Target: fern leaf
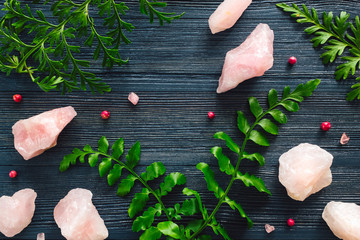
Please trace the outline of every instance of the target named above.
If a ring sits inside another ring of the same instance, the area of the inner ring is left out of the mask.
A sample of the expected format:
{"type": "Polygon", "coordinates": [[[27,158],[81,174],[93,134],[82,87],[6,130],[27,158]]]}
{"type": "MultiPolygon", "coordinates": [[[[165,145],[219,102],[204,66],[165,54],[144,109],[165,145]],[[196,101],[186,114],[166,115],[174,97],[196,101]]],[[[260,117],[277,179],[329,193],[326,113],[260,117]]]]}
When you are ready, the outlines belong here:
{"type": "Polygon", "coordinates": [[[141,193],[136,193],[132,201],[128,210],[129,217],[132,218],[137,214],[143,210],[146,204],[149,199],[149,196],[150,192],[147,188],[143,188],[141,193]]]}
{"type": "Polygon", "coordinates": [[[170,192],[171,192],[173,188],[177,185],[182,185],[186,183],[186,176],[178,172],[173,172],[175,173],[171,173],[165,177],[164,182],[160,184],[160,188],[159,195],[161,196],[165,196],[170,192]]]}

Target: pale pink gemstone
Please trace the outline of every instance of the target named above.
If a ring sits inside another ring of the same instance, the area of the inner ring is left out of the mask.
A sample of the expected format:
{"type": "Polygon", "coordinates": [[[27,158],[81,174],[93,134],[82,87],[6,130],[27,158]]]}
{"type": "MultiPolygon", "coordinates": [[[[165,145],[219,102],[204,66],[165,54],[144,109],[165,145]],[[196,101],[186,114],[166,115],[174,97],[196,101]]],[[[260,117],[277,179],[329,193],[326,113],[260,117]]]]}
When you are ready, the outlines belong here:
{"type": "Polygon", "coordinates": [[[265,224],[265,231],[268,233],[270,233],[275,230],[275,227],[270,225],[271,224],[265,224]]]}
{"type": "Polygon", "coordinates": [[[136,93],[132,92],[130,94],[129,92],[128,99],[133,105],[137,105],[138,101],[139,101],[139,97],[136,93]]]}
{"type": "Polygon", "coordinates": [[[347,136],[345,132],[344,132],[341,137],[340,142],[343,146],[344,145],[348,143],[350,139],[351,138],[347,136]]]}
{"type": "Polygon", "coordinates": [[[264,75],[265,72],[273,66],[273,47],[274,33],[267,24],[260,23],[240,46],[227,52],[224,64],[217,89],[217,93],[222,93],[237,87],[242,82],[251,78],[264,75]]]}
{"type": "Polygon", "coordinates": [[[339,238],[345,240],[360,240],[360,206],[354,203],[348,203],[331,201],[327,204],[322,213],[322,217],[329,227],[334,234],[339,238]]]}
{"type": "Polygon", "coordinates": [[[32,189],[27,188],[14,193],[12,197],[8,196],[2,196],[0,199],[0,232],[4,234],[7,237],[12,237],[19,233],[30,224],[35,210],[35,200],[37,196],[36,192],[32,189]]]}
{"type": "Polygon", "coordinates": [[[289,196],[295,200],[303,201],[310,195],[319,191],[323,188],[330,185],[332,181],[332,174],[330,168],[333,161],[333,157],[330,153],[316,145],[306,143],[302,143],[286,152],[281,155],[279,159],[279,181],[286,189],[289,196]]]}
{"type": "Polygon", "coordinates": [[[37,236],[37,240],[45,240],[45,234],[43,233],[38,233],[37,236]]]}
{"type": "Polygon", "coordinates": [[[48,111],[42,113],[24,120],[20,120],[15,123],[12,128],[12,132],[14,136],[14,144],[16,149],[25,160],[32,158],[39,155],[49,148],[53,147],[57,144],[57,140],[58,136],[66,125],[74,118],[77,114],[73,107],[69,106],[67,107],[59,108],[48,111]]]}
{"type": "Polygon", "coordinates": [[[102,240],[108,238],[108,231],[105,225],[103,220],[100,216],[96,208],[92,202],[92,195],[91,191],[84,189],[78,188],[70,191],[64,198],[59,201],[54,210],[54,217],[55,221],[60,229],[63,236],[68,240],[102,240]]]}
{"type": "Polygon", "coordinates": [[[214,34],[223,31],[232,27],[237,21],[250,4],[251,4],[252,0],[224,0],[217,8],[208,20],[210,29],[213,35],[214,34]]]}

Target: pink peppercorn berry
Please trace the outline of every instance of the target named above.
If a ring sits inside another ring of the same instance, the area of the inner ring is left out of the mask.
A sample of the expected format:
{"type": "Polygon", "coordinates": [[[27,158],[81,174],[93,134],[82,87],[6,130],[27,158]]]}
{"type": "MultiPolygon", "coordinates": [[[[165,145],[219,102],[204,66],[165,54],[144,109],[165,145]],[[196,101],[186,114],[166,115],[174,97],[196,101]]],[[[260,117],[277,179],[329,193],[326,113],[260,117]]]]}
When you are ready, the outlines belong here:
{"type": "Polygon", "coordinates": [[[295,221],[293,219],[289,218],[287,221],[287,225],[290,227],[294,226],[295,225],[295,221]]]}
{"type": "Polygon", "coordinates": [[[290,63],[288,64],[294,65],[297,61],[296,57],[292,56],[291,56],[288,61],[290,63]]]}
{"type": "Polygon", "coordinates": [[[14,170],[13,170],[9,172],[9,177],[11,178],[15,178],[17,176],[17,172],[14,170]]]}
{"type": "Polygon", "coordinates": [[[109,111],[103,110],[105,111],[102,111],[101,115],[102,119],[107,119],[111,116],[110,115],[109,111]]]}
{"type": "Polygon", "coordinates": [[[214,119],[215,115],[214,112],[208,112],[208,118],[210,119],[214,119]]]}
{"type": "Polygon", "coordinates": [[[330,130],[331,126],[330,122],[323,122],[321,125],[321,129],[324,131],[326,131],[330,130]]]}
{"type": "Polygon", "coordinates": [[[21,102],[22,98],[23,97],[19,94],[15,94],[14,96],[13,94],[13,100],[16,102],[21,102]]]}

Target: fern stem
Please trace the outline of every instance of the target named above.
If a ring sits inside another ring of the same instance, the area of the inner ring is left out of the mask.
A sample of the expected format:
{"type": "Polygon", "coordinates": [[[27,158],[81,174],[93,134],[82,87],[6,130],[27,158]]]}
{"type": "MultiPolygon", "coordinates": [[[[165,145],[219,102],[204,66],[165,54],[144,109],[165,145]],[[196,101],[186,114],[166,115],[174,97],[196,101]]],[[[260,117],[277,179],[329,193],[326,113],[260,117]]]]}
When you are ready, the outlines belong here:
{"type": "MultiPolygon", "coordinates": [[[[115,62],[119,63],[119,60],[121,64],[124,64],[128,62],[128,60],[123,60],[120,58],[118,59],[110,54],[108,49],[105,45],[103,41],[101,40],[101,36],[96,30],[95,25],[93,21],[89,15],[88,14],[87,19],[89,24],[92,31],[95,35],[104,53],[104,55],[115,62]]],[[[105,60],[103,63],[104,67],[106,64],[105,60]]]]}
{"type": "Polygon", "coordinates": [[[135,177],[137,178],[137,180],[141,182],[150,192],[156,198],[165,214],[168,220],[170,221],[171,219],[170,215],[164,204],[161,199],[156,193],[137,173],[130,168],[124,163],[110,155],[100,152],[93,151],[92,153],[99,154],[111,159],[116,162],[120,165],[122,166],[128,171],[135,177]]]}
{"type": "MultiPolygon", "coordinates": [[[[64,20],[60,23],[39,42],[26,53],[26,54],[21,60],[18,65],[18,71],[22,69],[25,63],[30,56],[40,47],[45,43],[54,32],[59,31],[59,29],[63,29],[66,24],[74,17],[74,15],[70,15],[67,19],[64,20]]],[[[88,6],[91,1],[92,0],[88,0],[81,4],[81,6],[74,12],[78,11],[83,8],[88,6]]]]}
{"type": "Polygon", "coordinates": [[[121,23],[123,22],[121,18],[120,17],[119,11],[118,10],[116,6],[116,4],[114,0],[112,0],[113,10],[114,8],[114,14],[115,14],[117,19],[118,25],[119,30],[120,30],[117,36],[116,41],[113,42],[116,42],[116,46],[114,47],[118,48],[120,45],[121,40],[121,36],[124,34],[123,31],[121,23]]]}
{"type": "Polygon", "coordinates": [[[16,9],[11,5],[13,5],[13,1],[9,2],[11,3],[4,2],[6,3],[4,5],[9,8],[11,8],[12,12],[16,14],[18,16],[22,18],[24,18],[28,20],[29,21],[35,22],[41,24],[47,25],[51,27],[55,28],[58,26],[56,25],[55,25],[49,22],[40,20],[35,18],[36,17],[30,17],[26,15],[19,13],[21,12],[16,11],[16,9]]]}
{"type": "Polygon", "coordinates": [[[233,184],[236,179],[236,176],[242,160],[246,145],[250,137],[250,134],[253,129],[257,126],[260,120],[272,110],[277,107],[283,102],[291,98],[286,98],[279,101],[258,117],[250,128],[247,132],[241,148],[235,169],[232,175],[232,177],[224,193],[220,198],[217,205],[216,206],[210,215],[206,218],[204,222],[198,230],[190,236],[189,240],[193,239],[201,233],[209,224],[212,220],[219,209],[224,202],[224,200],[229,192],[233,184]]]}
{"type": "Polygon", "coordinates": [[[8,34],[3,30],[5,21],[6,20],[5,17],[3,17],[0,22],[0,33],[13,41],[25,47],[34,47],[31,45],[29,45],[23,42],[19,39],[12,36],[8,34]]]}
{"type": "Polygon", "coordinates": [[[308,20],[308,21],[317,26],[326,32],[332,35],[330,36],[334,38],[335,38],[345,43],[348,47],[358,49],[360,50],[357,46],[354,45],[349,42],[343,37],[341,37],[334,33],[334,32],[330,30],[320,23],[319,23],[312,18],[309,18],[305,13],[304,15],[308,20]]]}

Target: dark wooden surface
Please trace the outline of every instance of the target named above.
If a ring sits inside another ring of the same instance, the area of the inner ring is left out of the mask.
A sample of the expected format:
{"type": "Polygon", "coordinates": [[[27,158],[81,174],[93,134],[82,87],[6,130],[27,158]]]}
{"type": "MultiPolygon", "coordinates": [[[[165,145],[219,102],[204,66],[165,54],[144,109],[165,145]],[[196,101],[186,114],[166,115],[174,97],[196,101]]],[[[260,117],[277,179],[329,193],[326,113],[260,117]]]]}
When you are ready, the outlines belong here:
{"type": "MultiPolygon", "coordinates": [[[[163,161],[168,171],[180,171],[187,176],[189,186],[199,191],[209,209],[213,208],[217,202],[212,193],[208,192],[201,173],[194,166],[199,162],[206,162],[216,169],[218,164],[210,152],[211,147],[224,144],[211,137],[216,131],[224,131],[240,143],[242,138],[236,127],[236,110],[242,110],[248,113],[247,98],[251,96],[259,97],[261,104],[265,104],[268,90],[274,87],[280,91],[286,85],[293,87],[314,78],[320,78],[322,82],[313,96],[301,103],[299,112],[289,115],[288,123],[280,127],[279,137],[270,137],[271,147],[265,148],[250,146],[250,150],[263,152],[266,159],[266,165],[260,168],[254,163],[244,163],[242,169],[252,172],[263,178],[273,195],[269,197],[236,183],[229,195],[242,205],[249,216],[255,222],[254,227],[248,231],[243,219],[234,211],[223,205],[216,218],[224,225],[233,239],[280,239],[323,240],[336,239],[320,216],[324,207],[331,200],[360,203],[360,170],[359,147],[360,143],[359,102],[346,102],[345,95],[354,81],[336,82],[333,74],[337,64],[324,66],[319,58],[323,50],[313,49],[308,36],[303,32],[304,26],[300,25],[274,6],[278,1],[254,1],[232,29],[212,36],[206,22],[221,0],[169,0],[169,10],[186,13],[183,18],[163,27],[148,23],[147,17],[139,14],[137,1],[133,0],[127,3],[131,9],[125,17],[137,27],[133,32],[127,34],[133,43],[121,50],[123,56],[131,59],[128,65],[110,70],[102,69],[99,61],[95,63],[93,71],[112,86],[112,92],[104,95],[76,92],[62,96],[58,92],[44,93],[25,75],[0,76],[0,195],[10,195],[22,188],[33,188],[38,194],[35,213],[32,223],[13,239],[35,239],[38,232],[45,232],[47,239],[63,239],[53,219],[53,209],[56,203],[75,187],[87,188],[94,193],[93,201],[109,230],[109,239],[137,239],[139,235],[131,231],[131,222],[126,212],[132,196],[121,198],[116,196],[116,189],[110,187],[98,175],[98,171],[85,165],[79,165],[62,174],[57,169],[64,155],[70,153],[73,148],[88,144],[95,146],[100,136],[105,136],[112,142],[120,137],[124,138],[127,151],[136,140],[141,141],[142,151],[139,171],[154,161],[163,161]],[[333,154],[333,184],[302,202],[298,202],[289,198],[277,178],[279,156],[290,148],[302,142],[317,144],[333,154]],[[246,81],[232,91],[219,95],[215,92],[226,52],[239,45],[260,22],[269,24],[275,33],[274,52],[274,65],[264,76],[246,81]],[[69,105],[73,106],[79,115],[61,132],[56,147],[29,161],[24,161],[14,148],[11,126],[17,121],[51,109],[69,105]],[[140,95],[140,103],[134,107],[126,100],[130,90],[140,95]],[[347,132],[351,139],[348,145],[342,147],[338,141],[343,132],[347,132]],[[328,132],[322,132],[319,125],[324,121],[330,121],[333,128],[328,132]],[[105,109],[111,112],[110,120],[105,121],[100,118],[100,112],[105,109]],[[298,58],[297,64],[290,68],[286,62],[292,54],[298,58]],[[16,93],[22,94],[24,100],[19,104],[13,102],[12,95],[16,93]],[[274,225],[276,230],[268,235],[264,230],[264,223],[274,225]],[[8,174],[11,169],[17,170],[19,176],[15,179],[9,179],[8,174]],[[285,222],[291,216],[297,224],[290,229],[285,222]],[[207,111],[215,111],[216,117],[211,122],[207,117],[207,111]]],[[[337,14],[342,10],[349,12],[353,19],[360,9],[360,3],[354,0],[350,1],[329,0],[325,1],[296,1],[321,10],[333,11],[337,14]]],[[[182,197],[179,191],[164,200],[169,207],[182,197]]],[[[223,187],[229,180],[217,171],[216,177],[223,187]]],[[[213,239],[222,239],[216,235],[213,239]]]]}

